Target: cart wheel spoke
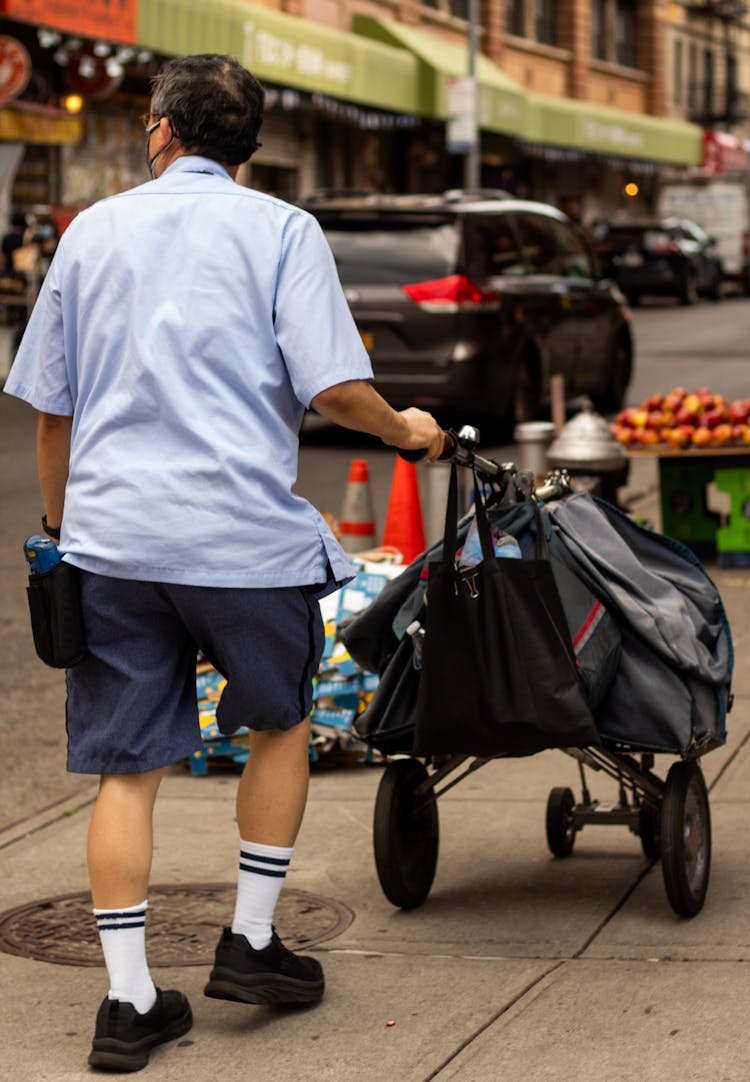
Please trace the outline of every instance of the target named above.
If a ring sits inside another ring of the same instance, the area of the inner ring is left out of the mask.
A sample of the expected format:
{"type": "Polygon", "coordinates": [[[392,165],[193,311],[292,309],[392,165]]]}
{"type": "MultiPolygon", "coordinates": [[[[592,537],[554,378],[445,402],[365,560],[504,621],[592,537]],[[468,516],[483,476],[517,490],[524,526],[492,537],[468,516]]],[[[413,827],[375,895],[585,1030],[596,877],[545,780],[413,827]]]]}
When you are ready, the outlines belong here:
{"type": "Polygon", "coordinates": [[[546,814],[546,835],[549,848],[554,855],[560,857],[567,857],[572,852],[578,828],[573,815],[575,800],[572,790],[567,787],[557,787],[552,789],[549,795],[546,814]]]}
{"type": "Polygon", "coordinates": [[[709,879],[711,855],[711,828],[708,795],[700,767],[694,762],[679,762],[672,766],[667,777],[661,812],[661,833],[662,865],[665,887],[669,902],[678,915],[689,917],[696,915],[703,907],[709,879]]]}
{"type": "Polygon", "coordinates": [[[374,850],[377,873],[383,892],[392,904],[402,908],[415,908],[426,900],[433,881],[437,863],[439,836],[437,801],[431,789],[417,791],[429,778],[428,770],[416,759],[397,759],[388,765],[380,782],[374,810],[374,850]]]}

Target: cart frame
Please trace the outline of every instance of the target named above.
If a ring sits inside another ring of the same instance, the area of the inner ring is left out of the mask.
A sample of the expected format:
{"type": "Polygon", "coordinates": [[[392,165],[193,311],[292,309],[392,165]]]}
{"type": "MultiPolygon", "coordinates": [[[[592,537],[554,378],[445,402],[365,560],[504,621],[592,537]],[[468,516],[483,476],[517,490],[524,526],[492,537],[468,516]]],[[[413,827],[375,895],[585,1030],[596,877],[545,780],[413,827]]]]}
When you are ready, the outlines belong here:
{"type": "MultiPolygon", "coordinates": [[[[558,859],[571,856],[577,834],[587,825],[623,825],[640,838],[643,853],[652,863],[661,860],[666,896],[675,914],[692,918],[703,908],[709,880],[711,857],[711,823],[707,788],[696,757],[673,762],[664,780],[654,772],[654,753],[628,745],[559,749],[577,761],[582,795],[577,803],[570,787],[555,787],[549,794],[546,813],[546,836],[549,849],[558,859]],[[618,782],[619,798],[617,804],[606,804],[592,798],[585,769],[603,773],[618,782]]],[[[469,775],[506,755],[475,758],[469,755],[416,757],[396,754],[387,764],[378,789],[374,812],[374,854],[379,881],[387,899],[400,908],[414,908],[426,902],[436,871],[439,845],[438,799],[469,775]]],[[[553,471],[541,487],[533,489],[533,474],[519,473],[512,462],[499,464],[475,453],[480,433],[469,425],[450,434],[450,450],[445,457],[476,472],[482,481],[491,482],[509,472],[521,493],[543,500],[562,497],[572,489],[565,470],[553,471]]]]}

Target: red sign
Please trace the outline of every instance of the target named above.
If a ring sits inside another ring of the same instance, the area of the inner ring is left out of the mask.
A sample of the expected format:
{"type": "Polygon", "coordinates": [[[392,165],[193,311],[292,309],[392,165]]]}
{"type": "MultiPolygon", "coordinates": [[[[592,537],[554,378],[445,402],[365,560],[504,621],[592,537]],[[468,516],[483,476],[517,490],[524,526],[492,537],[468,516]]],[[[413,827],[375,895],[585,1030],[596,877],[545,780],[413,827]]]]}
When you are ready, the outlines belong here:
{"type": "Polygon", "coordinates": [[[728,133],[709,131],[704,131],[703,142],[703,168],[712,175],[720,175],[728,172],[747,171],[750,165],[747,152],[743,142],[736,137],[728,133]]]}
{"type": "Polygon", "coordinates": [[[136,17],[138,0],[75,0],[0,0],[0,14],[22,21],[90,38],[101,38],[132,44],[136,43],[136,17]]]}
{"type": "Polygon", "coordinates": [[[6,36],[0,36],[0,102],[5,102],[18,96],[27,86],[31,73],[31,63],[29,54],[24,46],[14,38],[6,36]]]}

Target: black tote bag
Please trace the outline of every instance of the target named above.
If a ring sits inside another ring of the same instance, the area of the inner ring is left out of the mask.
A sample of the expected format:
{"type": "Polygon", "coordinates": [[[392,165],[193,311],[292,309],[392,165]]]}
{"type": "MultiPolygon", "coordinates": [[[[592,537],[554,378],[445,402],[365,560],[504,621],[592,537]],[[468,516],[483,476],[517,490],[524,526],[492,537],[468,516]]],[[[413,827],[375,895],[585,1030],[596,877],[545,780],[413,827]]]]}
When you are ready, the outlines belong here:
{"type": "Polygon", "coordinates": [[[362,741],[386,755],[410,752],[414,736],[416,702],[420,673],[414,663],[414,652],[410,636],[405,635],[379,678],[379,682],[367,707],[353,722],[352,729],[362,741]]]}
{"type": "Polygon", "coordinates": [[[528,755],[549,747],[584,747],[600,743],[578,671],[565,618],[552,571],[538,504],[532,499],[536,521],[534,558],[519,560],[495,556],[481,488],[475,475],[475,510],[483,557],[474,568],[456,569],[457,467],[452,465],[442,559],[429,565],[425,633],[412,754],[528,755]]]}

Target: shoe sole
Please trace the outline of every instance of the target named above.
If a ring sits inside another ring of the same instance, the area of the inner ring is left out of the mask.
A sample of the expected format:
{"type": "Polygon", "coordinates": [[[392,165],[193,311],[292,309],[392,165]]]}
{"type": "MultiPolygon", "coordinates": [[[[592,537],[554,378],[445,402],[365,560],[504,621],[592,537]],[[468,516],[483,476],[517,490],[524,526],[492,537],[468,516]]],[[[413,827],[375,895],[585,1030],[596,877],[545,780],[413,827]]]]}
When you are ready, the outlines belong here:
{"type": "Polygon", "coordinates": [[[189,1032],[193,1024],[192,1011],[188,1006],[187,1012],[174,1021],[161,1032],[144,1038],[137,1042],[128,1042],[112,1038],[94,1038],[88,1062],[91,1067],[102,1070],[131,1072],[141,1070],[148,1064],[150,1051],[158,1045],[175,1039],[189,1032]]]}
{"type": "Polygon", "coordinates": [[[317,1002],[324,996],[325,980],[313,981],[304,981],[277,974],[240,975],[230,970],[214,969],[204,989],[204,995],[208,997],[250,1004],[269,1005],[299,1004],[317,1002]]]}

